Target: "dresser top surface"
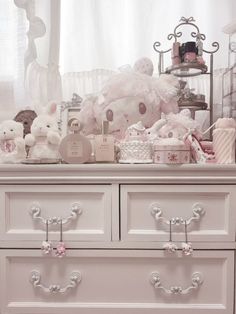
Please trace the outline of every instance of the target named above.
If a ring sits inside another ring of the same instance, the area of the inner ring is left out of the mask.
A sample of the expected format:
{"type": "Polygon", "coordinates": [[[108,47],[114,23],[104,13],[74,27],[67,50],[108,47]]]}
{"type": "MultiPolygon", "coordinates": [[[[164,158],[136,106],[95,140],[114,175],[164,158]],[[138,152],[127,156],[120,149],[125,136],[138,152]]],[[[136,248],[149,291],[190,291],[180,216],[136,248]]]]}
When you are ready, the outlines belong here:
{"type": "Polygon", "coordinates": [[[18,183],[27,182],[37,182],[41,179],[41,185],[43,182],[48,183],[78,183],[88,181],[101,183],[124,182],[139,183],[140,179],[143,182],[164,182],[168,183],[173,182],[196,182],[227,183],[236,183],[236,165],[222,165],[214,164],[200,165],[196,164],[174,165],[140,164],[84,164],[74,165],[70,164],[40,165],[3,164],[0,167],[0,184],[8,183],[9,181],[18,183]]]}

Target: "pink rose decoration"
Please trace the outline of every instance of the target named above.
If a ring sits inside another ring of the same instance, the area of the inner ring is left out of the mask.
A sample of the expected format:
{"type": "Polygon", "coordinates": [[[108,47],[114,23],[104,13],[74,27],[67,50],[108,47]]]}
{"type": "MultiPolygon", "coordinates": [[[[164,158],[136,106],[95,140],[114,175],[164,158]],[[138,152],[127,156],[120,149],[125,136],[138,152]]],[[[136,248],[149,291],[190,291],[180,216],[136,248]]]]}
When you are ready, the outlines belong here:
{"type": "Polygon", "coordinates": [[[14,140],[3,140],[5,141],[1,141],[0,145],[1,149],[4,153],[10,153],[14,151],[16,147],[14,140]]]}
{"type": "Polygon", "coordinates": [[[55,255],[60,258],[66,255],[66,249],[65,244],[64,242],[60,242],[57,246],[56,249],[56,251],[55,255]]]}

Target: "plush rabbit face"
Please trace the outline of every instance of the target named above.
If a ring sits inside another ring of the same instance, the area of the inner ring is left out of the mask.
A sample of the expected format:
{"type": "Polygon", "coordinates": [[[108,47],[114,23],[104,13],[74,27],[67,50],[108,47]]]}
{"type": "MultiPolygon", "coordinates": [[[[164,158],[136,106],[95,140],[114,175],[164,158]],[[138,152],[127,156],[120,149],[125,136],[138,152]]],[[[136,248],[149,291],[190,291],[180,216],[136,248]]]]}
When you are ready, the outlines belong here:
{"type": "Polygon", "coordinates": [[[56,118],[56,104],[50,104],[49,106],[44,109],[41,109],[41,113],[39,112],[38,116],[35,118],[32,124],[31,129],[31,134],[35,136],[36,137],[43,137],[47,136],[48,132],[51,131],[58,132],[58,126],[56,118]]]}
{"type": "Polygon", "coordinates": [[[157,110],[158,106],[156,104],[148,102],[142,97],[128,97],[123,99],[119,99],[112,102],[104,108],[104,110],[97,115],[97,122],[99,126],[102,125],[102,120],[109,120],[109,133],[111,133],[118,139],[124,138],[125,132],[129,126],[134,124],[141,120],[145,127],[150,127],[156,120],[160,119],[160,110],[157,110]]]}
{"type": "Polygon", "coordinates": [[[46,114],[40,114],[39,116],[35,118],[31,127],[31,134],[35,136],[36,137],[40,137],[47,136],[47,135],[49,131],[53,131],[57,132],[58,131],[58,127],[56,119],[52,116],[50,116],[46,114]]]}
{"type": "Polygon", "coordinates": [[[109,133],[111,133],[118,139],[124,138],[125,132],[128,127],[140,121],[146,128],[150,128],[155,122],[161,118],[161,113],[178,112],[177,94],[178,90],[178,79],[170,75],[163,75],[159,78],[151,77],[153,66],[151,60],[145,58],[140,60],[136,63],[134,68],[114,75],[108,80],[97,98],[92,100],[85,100],[79,115],[79,120],[84,126],[83,133],[87,135],[92,133],[96,134],[101,132],[102,120],[109,120],[109,133]]]}
{"type": "Polygon", "coordinates": [[[27,134],[25,138],[26,145],[30,147],[29,153],[29,157],[35,159],[44,159],[42,158],[51,159],[59,159],[59,154],[58,149],[60,142],[60,136],[58,130],[56,115],[56,104],[51,104],[45,108],[39,108],[38,108],[37,112],[40,112],[41,109],[41,113],[38,114],[37,118],[35,118],[31,127],[31,134],[27,134]]]}
{"type": "Polygon", "coordinates": [[[0,140],[12,140],[16,138],[23,137],[23,126],[20,122],[16,122],[12,120],[8,120],[3,122],[0,124],[0,140]]]}

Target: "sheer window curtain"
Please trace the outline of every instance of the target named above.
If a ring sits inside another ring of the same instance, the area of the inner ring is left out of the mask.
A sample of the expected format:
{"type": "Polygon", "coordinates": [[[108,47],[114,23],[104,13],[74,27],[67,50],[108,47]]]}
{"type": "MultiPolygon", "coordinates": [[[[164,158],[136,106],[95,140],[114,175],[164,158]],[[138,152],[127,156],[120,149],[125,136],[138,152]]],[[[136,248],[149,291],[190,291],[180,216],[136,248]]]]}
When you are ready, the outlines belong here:
{"type": "MultiPolygon", "coordinates": [[[[87,92],[99,90],[100,86],[91,83],[94,71],[85,71],[100,68],[114,70],[127,63],[132,66],[137,59],[143,56],[147,56],[152,59],[157,74],[158,58],[152,47],[154,41],[161,41],[163,50],[169,49],[172,42],[167,40],[167,35],[173,31],[181,16],[189,17],[193,16],[201,32],[207,36],[204,45],[204,49],[212,50],[211,43],[215,41],[220,42],[220,49],[214,56],[214,68],[217,69],[214,76],[215,90],[214,96],[215,110],[215,118],[221,115],[221,77],[227,64],[228,39],[222,31],[222,27],[235,17],[233,9],[235,0],[198,0],[194,1],[184,0],[179,1],[173,0],[89,0],[61,0],[61,30],[60,61],[63,84],[63,96],[67,98],[76,90],[82,95],[87,92]]],[[[189,87],[194,88],[196,93],[205,94],[207,102],[209,98],[209,76],[201,76],[196,79],[189,80],[189,87]]],[[[181,40],[189,40],[192,28],[186,29],[187,36],[182,35],[181,40]]],[[[165,61],[165,66],[170,64],[170,54],[165,61]]],[[[205,56],[207,62],[209,62],[208,56],[205,56]]],[[[204,116],[199,113],[200,119],[204,116]]]]}
{"type": "Polygon", "coordinates": [[[157,56],[152,47],[154,41],[158,40],[163,43],[163,49],[169,48],[169,43],[166,39],[167,34],[173,31],[181,16],[194,16],[201,31],[207,35],[206,48],[211,48],[210,44],[215,40],[220,42],[221,47],[214,59],[214,68],[224,68],[227,64],[227,49],[228,39],[222,31],[222,27],[235,18],[235,0],[180,0],[85,0],[15,0],[20,8],[15,6],[13,0],[0,0],[0,19],[1,23],[0,32],[0,108],[9,108],[31,105],[37,102],[44,103],[50,99],[67,100],[74,91],[82,95],[98,91],[105,80],[121,66],[128,63],[132,66],[137,58],[144,56],[150,57],[154,63],[157,73],[157,56]],[[38,31],[37,16],[46,24],[46,34],[35,37],[34,44],[29,47],[29,41],[26,34],[30,26],[29,22],[36,22],[31,24],[33,33],[38,31]],[[31,58],[25,68],[26,62],[24,54],[26,50],[31,51],[31,58]],[[32,6],[29,13],[26,9],[25,4],[32,6]],[[61,77],[63,85],[63,96],[61,92],[61,77]]]}
{"type": "MultiPolygon", "coordinates": [[[[51,100],[59,102],[61,99],[61,78],[59,70],[59,56],[60,34],[60,0],[25,0],[29,4],[22,8],[26,10],[29,21],[28,44],[28,49],[25,56],[25,69],[26,73],[25,88],[29,96],[32,105],[39,103],[42,105],[46,105],[51,100]],[[34,7],[33,13],[29,7],[34,7]]],[[[13,0],[17,2],[22,0],[13,0]]]]}
{"type": "Polygon", "coordinates": [[[0,98],[0,120],[8,119],[12,119],[19,110],[29,107],[34,108],[35,104],[40,103],[44,105],[50,100],[61,101],[61,79],[59,71],[59,54],[60,32],[60,0],[0,0],[0,98]],[[47,24],[47,30],[43,20],[37,14],[42,15],[47,24]],[[46,41],[42,40],[45,35],[46,41]]]}
{"type": "MultiPolygon", "coordinates": [[[[162,43],[162,50],[170,48],[171,42],[167,40],[167,35],[172,32],[178,23],[181,16],[189,17],[193,15],[202,33],[206,34],[205,48],[211,50],[211,43],[215,41],[220,41],[220,51],[214,56],[214,68],[223,68],[227,66],[227,51],[228,39],[222,31],[222,27],[230,21],[233,17],[233,7],[235,0],[192,0],[194,1],[184,0],[179,1],[173,0],[66,0],[61,0],[62,15],[61,16],[61,33],[60,58],[61,72],[64,81],[63,92],[68,95],[69,84],[65,85],[68,80],[67,72],[77,72],[89,70],[96,68],[102,68],[115,70],[121,66],[128,63],[132,66],[137,59],[143,56],[150,57],[154,64],[156,73],[157,69],[158,57],[152,47],[154,42],[158,40],[162,43]]],[[[71,73],[68,79],[72,80],[72,75],[76,82],[76,75],[71,73]]],[[[189,40],[190,35],[187,28],[188,37],[180,39],[183,40],[189,40]]],[[[170,61],[170,54],[166,62],[167,66],[170,61]]],[[[203,85],[204,78],[202,76],[200,85],[203,85]]]]}
{"type": "MultiPolygon", "coordinates": [[[[193,16],[201,32],[206,35],[205,48],[211,49],[211,43],[219,40],[221,48],[215,57],[215,68],[218,68],[227,66],[227,60],[224,56],[227,51],[228,39],[222,31],[222,27],[228,23],[233,19],[233,7],[235,0],[180,0],[182,1],[171,0],[61,0],[61,30],[60,59],[61,73],[91,70],[95,68],[116,69],[120,66],[128,63],[132,65],[139,57],[146,56],[152,59],[157,69],[157,55],[153,48],[153,43],[158,40],[162,43],[163,50],[169,48],[172,42],[167,40],[167,35],[172,32],[182,16],[188,17],[193,16]]],[[[187,36],[181,37],[181,41],[190,39],[190,31],[186,28],[187,36]]]]}
{"type": "Polygon", "coordinates": [[[28,28],[28,23],[24,12],[16,7],[13,1],[0,0],[0,120],[7,118],[13,118],[16,111],[16,106],[25,106],[27,103],[27,98],[24,86],[24,56],[27,45],[26,33],[28,28]]]}

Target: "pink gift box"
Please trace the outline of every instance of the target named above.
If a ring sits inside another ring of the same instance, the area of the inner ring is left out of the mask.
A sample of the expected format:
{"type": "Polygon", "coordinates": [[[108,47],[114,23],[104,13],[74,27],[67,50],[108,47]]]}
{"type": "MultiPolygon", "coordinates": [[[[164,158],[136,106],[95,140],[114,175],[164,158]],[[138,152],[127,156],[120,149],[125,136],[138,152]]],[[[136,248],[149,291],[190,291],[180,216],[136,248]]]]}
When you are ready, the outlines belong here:
{"type": "Polygon", "coordinates": [[[162,141],[154,143],[153,148],[153,162],[159,164],[163,164],[161,163],[168,164],[183,164],[190,163],[190,148],[186,145],[183,142],[179,141],[180,143],[176,145],[174,145],[170,143],[168,144],[169,139],[165,139],[166,144],[162,141]]]}

